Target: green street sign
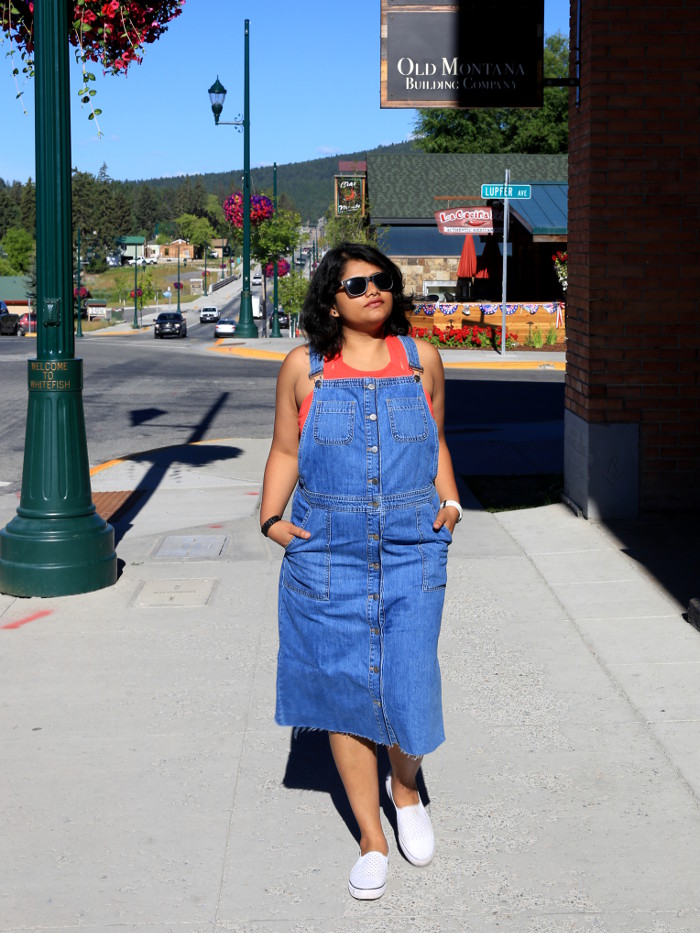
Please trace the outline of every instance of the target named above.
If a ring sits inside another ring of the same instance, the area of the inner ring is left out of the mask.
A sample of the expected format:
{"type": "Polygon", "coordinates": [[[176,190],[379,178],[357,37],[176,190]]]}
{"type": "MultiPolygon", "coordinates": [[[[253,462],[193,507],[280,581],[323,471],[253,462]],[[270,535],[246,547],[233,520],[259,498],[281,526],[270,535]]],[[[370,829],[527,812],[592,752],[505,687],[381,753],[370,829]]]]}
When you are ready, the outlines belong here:
{"type": "Polygon", "coordinates": [[[481,195],[482,199],[507,199],[512,200],[531,199],[531,184],[514,183],[506,184],[494,183],[496,184],[482,184],[481,189],[481,195]]]}

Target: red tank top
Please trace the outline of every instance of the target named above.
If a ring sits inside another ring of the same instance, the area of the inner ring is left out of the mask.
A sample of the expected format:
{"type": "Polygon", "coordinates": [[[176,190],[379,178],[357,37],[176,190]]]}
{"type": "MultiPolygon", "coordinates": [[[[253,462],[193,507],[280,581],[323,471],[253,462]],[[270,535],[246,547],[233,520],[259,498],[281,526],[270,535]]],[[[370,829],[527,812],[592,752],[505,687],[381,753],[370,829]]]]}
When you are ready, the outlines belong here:
{"type": "MultiPolygon", "coordinates": [[[[402,344],[396,336],[390,335],[385,338],[386,345],[389,351],[390,361],[385,367],[377,371],[365,371],[357,370],[347,365],[342,358],[342,354],[330,360],[324,361],[323,379],[360,378],[373,377],[377,378],[410,375],[414,372],[409,365],[402,344]]],[[[303,428],[312,401],[313,389],[304,399],[299,411],[298,421],[300,435],[303,428]]],[[[430,397],[426,391],[426,399],[432,415],[432,405],[430,397]]]]}

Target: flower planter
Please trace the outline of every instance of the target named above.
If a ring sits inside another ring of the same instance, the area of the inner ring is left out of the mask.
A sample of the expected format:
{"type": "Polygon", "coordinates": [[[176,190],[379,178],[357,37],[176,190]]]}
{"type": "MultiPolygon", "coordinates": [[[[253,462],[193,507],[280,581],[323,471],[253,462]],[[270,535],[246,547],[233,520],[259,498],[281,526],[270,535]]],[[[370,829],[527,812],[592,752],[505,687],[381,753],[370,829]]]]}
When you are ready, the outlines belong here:
{"type": "MultiPolygon", "coordinates": [[[[445,331],[449,326],[460,328],[465,325],[479,324],[485,326],[500,327],[502,322],[502,306],[496,302],[442,303],[438,305],[423,302],[414,306],[414,312],[408,315],[411,326],[421,328],[432,327],[445,331]]],[[[544,341],[552,325],[557,331],[557,343],[563,343],[565,339],[565,310],[563,302],[535,302],[513,303],[507,303],[506,326],[508,332],[517,335],[519,345],[524,345],[533,328],[538,328],[544,341]]]]}

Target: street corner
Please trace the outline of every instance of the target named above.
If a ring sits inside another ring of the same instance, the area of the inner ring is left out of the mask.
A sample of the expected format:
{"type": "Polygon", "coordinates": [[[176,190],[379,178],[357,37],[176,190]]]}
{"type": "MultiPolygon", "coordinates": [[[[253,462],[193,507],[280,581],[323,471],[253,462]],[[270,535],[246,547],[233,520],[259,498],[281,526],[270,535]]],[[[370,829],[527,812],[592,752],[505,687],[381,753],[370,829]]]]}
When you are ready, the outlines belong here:
{"type": "Polygon", "coordinates": [[[223,339],[219,339],[208,349],[215,352],[247,359],[275,361],[281,362],[287,357],[287,351],[278,351],[259,348],[255,348],[248,346],[243,342],[237,343],[228,343],[223,339]]]}

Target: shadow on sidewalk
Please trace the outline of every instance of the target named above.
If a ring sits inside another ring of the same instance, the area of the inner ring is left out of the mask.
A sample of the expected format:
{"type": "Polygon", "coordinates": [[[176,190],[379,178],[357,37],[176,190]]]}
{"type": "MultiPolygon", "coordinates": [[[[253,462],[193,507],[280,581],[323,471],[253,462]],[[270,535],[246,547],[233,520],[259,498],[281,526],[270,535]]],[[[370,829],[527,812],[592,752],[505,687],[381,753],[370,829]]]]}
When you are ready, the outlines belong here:
{"type": "MultiPolygon", "coordinates": [[[[233,459],[241,455],[241,449],[222,445],[201,443],[219,411],[226,403],[230,394],[224,391],[217,399],[186,441],[181,444],[158,448],[134,454],[125,459],[135,462],[149,462],[151,466],[120,509],[114,514],[112,523],[115,531],[115,546],[132,527],[134,518],[140,513],[159,486],[169,470],[177,464],[187,467],[203,466],[217,461],[233,459]]],[[[132,419],[138,424],[143,418],[143,411],[132,413],[132,419]]]]}
{"type": "MultiPolygon", "coordinates": [[[[360,843],[360,831],[347,798],[344,788],[333,759],[327,732],[323,730],[291,729],[290,750],[287,765],[282,783],[285,788],[306,790],[329,794],[332,802],[353,837],[360,843]]],[[[396,817],[393,805],[387,795],[384,785],[385,775],[390,771],[390,763],[385,747],[379,745],[377,752],[380,796],[380,804],[396,835],[396,817]]],[[[417,785],[424,806],[430,803],[421,769],[417,776],[417,785]]]]}

